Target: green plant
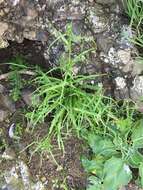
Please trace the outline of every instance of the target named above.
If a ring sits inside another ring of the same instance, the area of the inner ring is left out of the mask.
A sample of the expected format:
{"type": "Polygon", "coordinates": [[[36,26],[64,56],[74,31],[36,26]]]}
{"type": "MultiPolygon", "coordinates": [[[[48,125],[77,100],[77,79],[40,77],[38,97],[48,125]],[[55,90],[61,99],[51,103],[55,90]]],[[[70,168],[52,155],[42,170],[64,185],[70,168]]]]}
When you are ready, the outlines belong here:
{"type": "Polygon", "coordinates": [[[142,48],[143,48],[143,34],[137,34],[131,41],[135,44],[142,48]]]}
{"type": "Polygon", "coordinates": [[[141,0],[126,0],[124,4],[125,5],[125,9],[127,14],[130,18],[130,24],[132,28],[132,30],[136,31],[135,32],[135,35],[131,41],[140,47],[143,48],[143,1],[141,0]]]}
{"type": "Polygon", "coordinates": [[[135,61],[139,64],[143,64],[143,57],[136,57],[135,61]]]}
{"type": "Polygon", "coordinates": [[[4,148],[5,150],[8,146],[8,145],[5,140],[6,139],[1,139],[0,142],[0,153],[4,148]]]}
{"type": "Polygon", "coordinates": [[[9,63],[11,72],[10,73],[9,77],[10,85],[12,89],[11,88],[11,92],[10,94],[13,100],[15,101],[19,100],[19,99],[21,95],[21,89],[23,88],[24,84],[24,82],[19,71],[22,70],[29,68],[27,67],[25,62],[24,59],[23,59],[19,56],[16,57],[16,58],[12,60],[12,63],[9,63]]]}
{"type": "Polygon", "coordinates": [[[20,138],[22,136],[23,132],[23,128],[21,123],[16,123],[16,126],[14,131],[14,135],[18,138],[20,138]]]}
{"type": "Polygon", "coordinates": [[[128,184],[133,177],[132,173],[131,168],[135,168],[139,169],[139,176],[138,176],[141,186],[143,186],[143,172],[142,168],[143,162],[143,155],[141,151],[143,147],[143,121],[142,119],[136,122],[133,120],[134,110],[132,110],[129,114],[129,110],[127,108],[127,113],[126,118],[119,117],[119,119],[113,120],[111,122],[106,133],[102,134],[90,133],[89,132],[86,134],[86,138],[91,149],[93,153],[91,159],[83,158],[82,162],[85,169],[90,175],[89,180],[89,184],[86,190],[116,190],[123,186],[128,184]]]}
{"type": "Polygon", "coordinates": [[[64,149],[63,137],[65,137],[73,131],[75,131],[79,137],[79,135],[82,128],[90,128],[98,130],[97,126],[99,126],[99,130],[101,130],[102,126],[107,124],[103,121],[107,120],[110,115],[110,105],[111,99],[104,97],[102,89],[89,83],[90,80],[98,77],[99,75],[84,76],[79,74],[75,75],[73,72],[73,66],[78,63],[86,60],[87,54],[96,50],[92,48],[80,53],[75,56],[74,52],[75,44],[87,41],[82,37],[78,37],[73,34],[71,25],[69,25],[65,35],[60,34],[60,38],[64,43],[65,51],[62,55],[60,61],[60,66],[51,70],[46,73],[39,71],[39,75],[33,81],[33,82],[37,88],[34,94],[34,100],[37,96],[41,101],[39,104],[35,104],[33,111],[27,114],[27,116],[34,125],[45,120],[47,116],[51,123],[49,127],[48,135],[47,139],[50,140],[54,137],[56,137],[59,147],[60,148],[64,149]],[[53,72],[57,74],[57,76],[53,76],[53,72]],[[107,101],[109,104],[106,105],[107,101]]]}
{"type": "Polygon", "coordinates": [[[1,137],[3,137],[3,133],[4,133],[2,128],[0,128],[0,153],[3,149],[7,148],[7,144],[5,140],[6,139],[1,137]]]}
{"type": "MultiPolygon", "coordinates": [[[[69,190],[69,188],[66,181],[66,177],[62,182],[57,179],[56,179],[52,181],[53,183],[53,189],[54,187],[57,188],[64,190],[69,190]]],[[[70,190],[75,190],[72,188],[70,188],[70,190]]]]}
{"type": "Polygon", "coordinates": [[[131,19],[131,26],[138,27],[140,27],[142,25],[143,17],[143,4],[142,0],[126,0],[124,4],[125,5],[125,9],[127,14],[131,19]]]}

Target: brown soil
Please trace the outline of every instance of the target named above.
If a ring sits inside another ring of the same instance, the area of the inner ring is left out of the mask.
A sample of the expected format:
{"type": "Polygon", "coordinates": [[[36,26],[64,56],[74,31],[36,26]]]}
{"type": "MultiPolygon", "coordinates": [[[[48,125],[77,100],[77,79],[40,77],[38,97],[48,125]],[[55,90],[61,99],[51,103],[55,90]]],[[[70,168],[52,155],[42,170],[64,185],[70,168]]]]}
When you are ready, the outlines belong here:
{"type": "MultiPolygon", "coordinates": [[[[11,152],[14,152],[15,158],[13,161],[3,161],[0,167],[0,171],[3,172],[9,169],[13,164],[15,162],[19,159],[24,161],[28,165],[32,178],[36,181],[37,179],[41,181],[46,184],[46,190],[64,190],[63,186],[67,184],[68,190],[84,190],[86,185],[86,175],[81,165],[80,157],[85,153],[82,141],[73,136],[69,136],[65,141],[65,153],[63,154],[61,150],[59,150],[56,142],[55,141],[51,144],[53,145],[52,152],[56,161],[59,164],[57,165],[51,155],[48,151],[44,151],[43,153],[39,152],[39,151],[33,154],[34,149],[35,150],[36,146],[34,145],[29,148],[25,149],[30,144],[39,140],[45,136],[47,132],[47,126],[46,124],[39,126],[32,132],[26,132],[25,128],[22,135],[21,139],[18,141],[11,140],[8,136],[8,132],[9,124],[4,123],[2,126],[3,134],[5,134],[2,139],[6,139],[6,144],[11,150],[11,152]]],[[[13,119],[14,118],[10,117],[10,124],[13,119]]],[[[23,119],[21,117],[21,122],[23,119]]],[[[5,150],[3,149],[1,153],[5,150]]],[[[18,120],[19,122],[19,117],[18,120]]]]}

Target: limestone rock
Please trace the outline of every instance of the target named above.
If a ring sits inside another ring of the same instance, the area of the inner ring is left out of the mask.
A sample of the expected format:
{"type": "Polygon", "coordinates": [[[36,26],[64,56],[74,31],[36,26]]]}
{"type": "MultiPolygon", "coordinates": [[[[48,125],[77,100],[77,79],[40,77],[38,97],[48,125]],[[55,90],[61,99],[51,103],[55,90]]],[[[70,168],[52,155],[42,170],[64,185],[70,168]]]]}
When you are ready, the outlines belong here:
{"type": "Polygon", "coordinates": [[[5,22],[0,22],[0,48],[5,48],[9,45],[8,44],[7,40],[5,40],[4,41],[3,36],[8,29],[8,24],[5,22]]]}
{"type": "Polygon", "coordinates": [[[140,75],[143,71],[143,59],[139,57],[135,59],[133,66],[132,74],[133,76],[140,75]]]}
{"type": "Polygon", "coordinates": [[[122,77],[119,77],[115,78],[117,89],[124,89],[126,86],[126,82],[124,78],[122,77]]]}
{"type": "Polygon", "coordinates": [[[8,28],[8,24],[5,22],[0,22],[0,37],[2,37],[2,35],[6,32],[8,28]]]}
{"type": "Polygon", "coordinates": [[[106,30],[108,26],[108,22],[109,18],[107,18],[107,17],[101,6],[97,4],[95,4],[92,8],[91,6],[89,10],[88,8],[87,15],[87,20],[89,24],[93,30],[95,34],[100,33],[106,30]]]}
{"type": "Polygon", "coordinates": [[[5,172],[4,176],[5,180],[5,184],[3,185],[2,190],[4,189],[19,190],[45,190],[44,186],[41,181],[36,181],[38,182],[34,183],[31,177],[29,170],[27,166],[23,161],[19,161],[18,163],[11,168],[10,169],[10,170],[5,172]]]}
{"type": "Polygon", "coordinates": [[[11,160],[15,159],[16,155],[14,151],[12,150],[14,149],[8,148],[7,148],[2,155],[2,158],[6,160],[11,160]]]}

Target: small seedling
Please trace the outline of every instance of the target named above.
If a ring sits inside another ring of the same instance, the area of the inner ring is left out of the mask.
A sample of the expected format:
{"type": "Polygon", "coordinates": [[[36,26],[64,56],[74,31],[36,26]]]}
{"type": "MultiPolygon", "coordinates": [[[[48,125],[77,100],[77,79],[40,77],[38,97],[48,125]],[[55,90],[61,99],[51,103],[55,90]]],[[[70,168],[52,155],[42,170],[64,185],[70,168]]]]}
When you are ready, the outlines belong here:
{"type": "Polygon", "coordinates": [[[17,56],[16,58],[11,61],[13,63],[10,63],[10,68],[11,72],[9,76],[9,79],[11,87],[12,88],[10,94],[13,100],[16,101],[20,99],[21,95],[21,90],[24,86],[24,82],[19,72],[20,70],[27,69],[25,61],[21,57],[17,56]]]}
{"type": "Polygon", "coordinates": [[[23,128],[21,124],[22,123],[17,123],[15,129],[15,136],[20,137],[22,136],[23,132],[23,128]]]}
{"type": "Polygon", "coordinates": [[[37,69],[38,67],[37,66],[34,73],[32,70],[28,70],[30,69],[34,69],[32,67],[28,67],[26,62],[25,61],[21,56],[18,56],[12,60],[8,63],[4,63],[4,65],[9,65],[10,72],[5,74],[2,74],[1,76],[1,80],[9,78],[7,79],[10,81],[10,85],[11,89],[10,94],[13,100],[16,101],[20,99],[21,95],[21,91],[23,87],[29,84],[31,84],[31,80],[25,80],[25,78],[21,75],[32,76],[36,75],[36,73],[35,72],[39,69],[37,69]]]}

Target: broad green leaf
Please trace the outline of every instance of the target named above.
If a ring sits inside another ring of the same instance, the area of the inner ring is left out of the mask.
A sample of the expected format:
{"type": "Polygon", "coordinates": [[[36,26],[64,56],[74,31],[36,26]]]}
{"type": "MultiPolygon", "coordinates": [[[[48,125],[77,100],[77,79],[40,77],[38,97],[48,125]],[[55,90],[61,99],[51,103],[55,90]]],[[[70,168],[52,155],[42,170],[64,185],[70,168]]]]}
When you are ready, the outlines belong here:
{"type": "Polygon", "coordinates": [[[133,142],[133,146],[137,148],[143,148],[143,120],[139,120],[141,121],[138,121],[134,127],[131,137],[131,138],[133,142]]]}
{"type": "Polygon", "coordinates": [[[116,150],[114,145],[110,139],[108,138],[107,140],[107,138],[92,134],[89,134],[88,137],[88,143],[92,149],[92,150],[96,155],[100,154],[101,155],[107,156],[108,157],[113,155],[116,154],[116,150]]]}
{"type": "Polygon", "coordinates": [[[100,156],[99,156],[94,159],[93,160],[89,160],[85,158],[82,159],[82,163],[85,170],[90,173],[94,174],[99,177],[102,177],[103,174],[104,158],[100,156]]]}
{"type": "Polygon", "coordinates": [[[102,190],[102,186],[101,181],[100,179],[94,176],[90,176],[89,179],[89,183],[87,189],[88,190],[102,190]]]}
{"type": "Polygon", "coordinates": [[[142,164],[143,162],[143,155],[138,152],[137,150],[133,150],[132,154],[131,155],[129,161],[128,159],[128,163],[129,163],[131,167],[136,168],[138,168],[141,162],[142,164]]]}
{"type": "Polygon", "coordinates": [[[95,161],[93,160],[89,160],[85,158],[82,159],[82,164],[84,168],[86,171],[87,172],[91,173],[95,173],[97,165],[95,161]]]}
{"type": "Polygon", "coordinates": [[[131,179],[132,178],[132,174],[128,165],[127,166],[121,158],[112,157],[111,159],[107,160],[104,166],[104,180],[103,182],[104,190],[116,190],[122,186],[127,185],[131,179]]]}
{"type": "Polygon", "coordinates": [[[141,185],[143,188],[143,163],[141,163],[139,167],[139,175],[141,179],[141,185]]]}

